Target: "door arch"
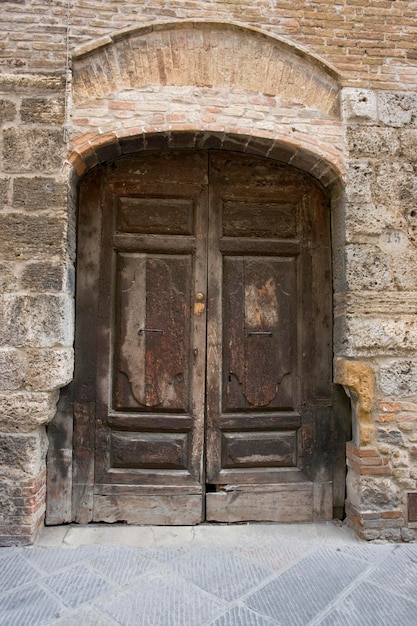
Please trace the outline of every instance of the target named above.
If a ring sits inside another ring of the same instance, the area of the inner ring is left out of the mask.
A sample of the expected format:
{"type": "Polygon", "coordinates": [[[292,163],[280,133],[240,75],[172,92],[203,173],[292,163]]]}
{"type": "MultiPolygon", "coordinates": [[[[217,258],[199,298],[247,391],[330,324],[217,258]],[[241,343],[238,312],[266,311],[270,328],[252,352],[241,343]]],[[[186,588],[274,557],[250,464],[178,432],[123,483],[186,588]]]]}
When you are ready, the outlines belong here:
{"type": "Polygon", "coordinates": [[[327,195],[316,181],[297,169],[263,158],[227,152],[186,151],[148,154],[119,159],[90,173],[82,184],[80,197],[77,299],[76,374],[74,386],[74,456],[73,515],[76,522],[95,521],[164,524],[193,524],[202,521],[306,521],[332,518],[335,458],[341,458],[335,442],[341,441],[335,417],[331,376],[331,272],[329,209],[327,195]]]}

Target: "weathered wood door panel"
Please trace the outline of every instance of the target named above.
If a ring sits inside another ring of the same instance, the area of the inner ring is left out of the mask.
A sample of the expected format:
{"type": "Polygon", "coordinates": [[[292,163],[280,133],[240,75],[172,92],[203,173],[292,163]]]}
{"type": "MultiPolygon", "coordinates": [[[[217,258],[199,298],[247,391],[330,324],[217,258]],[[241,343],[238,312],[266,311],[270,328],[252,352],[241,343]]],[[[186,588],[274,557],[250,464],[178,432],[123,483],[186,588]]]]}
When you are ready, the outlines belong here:
{"type": "Polygon", "coordinates": [[[94,521],[165,524],[195,524],[205,519],[223,521],[259,520],[302,521],[332,517],[333,419],[331,376],[331,312],[329,226],[326,197],[313,180],[296,169],[263,159],[227,153],[173,152],[122,159],[100,169],[84,181],[81,191],[77,310],[77,376],[75,386],[75,453],[73,504],[76,522],[94,521]]]}

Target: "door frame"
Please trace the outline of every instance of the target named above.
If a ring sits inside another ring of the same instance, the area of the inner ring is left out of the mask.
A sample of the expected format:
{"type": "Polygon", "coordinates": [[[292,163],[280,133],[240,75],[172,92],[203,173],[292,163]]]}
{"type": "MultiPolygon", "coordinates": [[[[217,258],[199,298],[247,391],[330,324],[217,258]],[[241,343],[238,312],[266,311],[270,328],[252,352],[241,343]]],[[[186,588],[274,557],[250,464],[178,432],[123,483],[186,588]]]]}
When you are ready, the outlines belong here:
{"type": "MultiPolygon", "coordinates": [[[[72,520],[71,505],[68,499],[72,484],[77,482],[77,472],[72,473],[72,427],[70,420],[73,400],[72,393],[72,384],[61,391],[61,397],[55,419],[49,426],[48,433],[50,441],[48,456],[48,465],[60,471],[54,475],[49,471],[47,483],[47,524],[55,524],[66,523],[72,520]]],[[[323,180],[328,183],[328,188],[330,192],[331,203],[332,231],[333,248],[337,248],[338,242],[342,240],[343,232],[338,225],[343,216],[343,188],[337,175],[329,177],[327,173],[323,180]]],[[[343,424],[345,434],[344,439],[349,440],[351,429],[351,414],[350,405],[341,387],[335,386],[337,410],[338,417],[343,424]]],[[[345,483],[345,475],[340,473],[335,479],[335,483],[338,494],[335,500],[335,515],[341,517],[343,510],[345,483]]],[[[254,152],[264,157],[271,152],[270,140],[260,140],[254,152]]],[[[337,258],[338,251],[336,249],[336,265],[333,260],[336,270],[333,276],[337,291],[338,285],[343,277],[341,273],[341,266],[337,258]]],[[[233,147],[238,152],[240,147],[237,142],[233,147]]],[[[270,159],[280,161],[278,150],[276,159],[270,159]]],[[[75,427],[75,432],[79,431],[83,427],[75,427]]],[[[288,160],[284,155],[283,162],[288,160]]],[[[247,144],[242,141],[242,146],[247,144]]]]}

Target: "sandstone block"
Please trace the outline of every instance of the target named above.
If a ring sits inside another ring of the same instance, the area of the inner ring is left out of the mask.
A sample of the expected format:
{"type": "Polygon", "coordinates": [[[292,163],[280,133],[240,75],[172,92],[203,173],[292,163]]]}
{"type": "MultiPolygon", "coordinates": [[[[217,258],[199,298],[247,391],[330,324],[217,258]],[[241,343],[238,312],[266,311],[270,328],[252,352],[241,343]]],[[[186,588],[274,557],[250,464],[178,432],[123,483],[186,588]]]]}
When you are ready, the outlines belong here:
{"type": "Polygon", "coordinates": [[[21,391],[13,393],[0,392],[0,432],[8,433],[23,432],[23,433],[32,431],[52,420],[56,411],[56,403],[58,399],[58,391],[48,392],[38,392],[21,391]]]}
{"type": "Polygon", "coordinates": [[[6,433],[0,433],[0,471],[3,476],[13,477],[27,474],[33,476],[38,474],[44,468],[46,451],[48,443],[44,427],[30,434],[26,434],[16,433],[12,434],[6,433]]]}
{"type": "Polygon", "coordinates": [[[28,210],[37,210],[57,208],[65,208],[67,200],[66,186],[61,182],[57,182],[54,178],[37,176],[35,177],[18,177],[13,180],[13,206],[16,208],[24,208],[28,210]]]}
{"type": "Polygon", "coordinates": [[[9,122],[14,120],[16,115],[16,106],[14,102],[10,100],[4,99],[0,99],[0,124],[3,124],[5,122],[9,122]]]}
{"type": "Polygon", "coordinates": [[[23,351],[14,349],[0,349],[0,391],[15,390],[21,388],[24,383],[27,365],[27,359],[25,354],[23,351]]]}
{"type": "Polygon", "coordinates": [[[25,386],[29,389],[36,391],[51,391],[67,385],[72,380],[73,372],[73,352],[72,348],[63,349],[62,348],[36,350],[32,349],[27,351],[27,357],[28,361],[25,379],[25,386]]]}
{"type": "Polygon", "coordinates": [[[65,158],[65,146],[61,129],[37,129],[7,128],[3,131],[2,167],[5,172],[22,174],[23,173],[37,173],[41,171],[46,174],[53,172],[59,169],[65,158]]]}
{"type": "Polygon", "coordinates": [[[54,96],[50,98],[43,98],[39,97],[35,98],[23,98],[21,106],[21,118],[23,122],[40,123],[53,125],[54,124],[59,125],[64,123],[64,101],[63,97],[54,96]]]}
{"type": "Polygon", "coordinates": [[[363,124],[371,125],[377,123],[377,96],[375,91],[367,89],[348,88],[344,88],[341,95],[343,116],[347,121],[356,122],[363,124]]]}
{"type": "Polygon", "coordinates": [[[374,402],[375,384],[375,376],[373,370],[369,364],[358,361],[350,361],[339,357],[335,362],[334,381],[339,384],[343,385],[351,399],[354,412],[353,430],[354,442],[358,447],[367,445],[373,441],[374,436],[370,413],[374,402]]]}
{"type": "Polygon", "coordinates": [[[348,243],[365,243],[367,235],[380,235],[384,229],[397,229],[406,228],[406,220],[400,211],[396,210],[391,206],[371,203],[361,204],[363,203],[347,203],[346,208],[346,239],[348,243]]]}
{"type": "Polygon", "coordinates": [[[9,346],[18,347],[25,347],[46,348],[56,346],[71,346],[73,342],[73,298],[67,294],[62,295],[48,294],[33,296],[11,295],[4,295],[3,316],[4,322],[3,341],[7,341],[9,346]]]}
{"type": "Polygon", "coordinates": [[[0,247],[3,259],[13,260],[18,259],[34,259],[48,255],[57,255],[66,250],[66,238],[67,224],[64,215],[43,215],[35,216],[18,213],[8,213],[0,215],[0,247]]]}

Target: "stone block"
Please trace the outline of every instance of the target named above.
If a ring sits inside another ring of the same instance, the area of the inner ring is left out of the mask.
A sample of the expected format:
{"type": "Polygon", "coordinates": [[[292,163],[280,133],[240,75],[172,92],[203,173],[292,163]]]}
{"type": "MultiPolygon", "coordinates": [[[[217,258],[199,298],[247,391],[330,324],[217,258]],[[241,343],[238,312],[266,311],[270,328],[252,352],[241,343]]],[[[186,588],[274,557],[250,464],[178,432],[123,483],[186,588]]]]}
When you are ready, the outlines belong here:
{"type": "Polygon", "coordinates": [[[8,196],[10,183],[10,178],[0,178],[0,210],[1,210],[8,204],[9,200],[8,196]]]}
{"type": "Polygon", "coordinates": [[[38,474],[44,469],[45,458],[47,447],[47,439],[44,428],[42,428],[33,433],[27,434],[16,433],[12,434],[6,433],[0,433],[0,471],[2,475],[11,478],[18,475],[27,475],[34,476],[38,474]]]}
{"type": "Polygon", "coordinates": [[[63,138],[63,133],[61,129],[37,129],[7,128],[3,130],[2,163],[2,167],[5,172],[22,174],[23,173],[37,173],[42,172],[46,174],[59,170],[64,160],[66,150],[63,138]]]}
{"type": "Polygon", "coordinates": [[[23,208],[27,210],[37,210],[57,208],[65,209],[67,200],[67,190],[65,184],[57,181],[53,178],[36,176],[37,177],[18,177],[13,180],[13,204],[14,208],[23,208]]]}
{"type": "Polygon", "coordinates": [[[4,262],[0,262],[0,292],[15,291],[18,287],[18,274],[19,268],[15,264],[11,263],[4,262]]]}
{"type": "Polygon", "coordinates": [[[415,353],[417,349],[417,321],[415,316],[410,315],[396,316],[390,315],[389,305],[387,307],[386,314],[378,316],[362,314],[346,315],[344,319],[345,323],[345,339],[344,348],[346,356],[354,357],[358,355],[363,356],[392,355],[415,353]]]}
{"type": "Polygon", "coordinates": [[[367,89],[349,88],[344,88],[341,93],[342,111],[343,118],[347,121],[370,125],[376,124],[378,119],[377,108],[377,96],[376,91],[367,89]]]}
{"type": "Polygon", "coordinates": [[[372,176],[372,167],[370,161],[357,159],[351,161],[348,165],[348,181],[346,187],[346,197],[348,202],[365,203],[372,203],[373,199],[371,190],[372,176]]]}
{"type": "Polygon", "coordinates": [[[20,112],[22,121],[32,123],[40,123],[52,125],[60,125],[64,123],[64,100],[63,96],[56,96],[56,95],[50,98],[39,97],[33,98],[23,98],[20,112]]]}
{"type": "Polygon", "coordinates": [[[56,410],[56,403],[58,399],[58,391],[50,392],[38,392],[21,391],[12,393],[0,392],[0,432],[8,433],[21,432],[30,432],[47,423],[52,420],[56,410]]]}
{"type": "Polygon", "coordinates": [[[16,105],[12,100],[4,99],[0,99],[0,124],[3,124],[5,122],[10,122],[14,120],[16,115],[17,110],[16,105]]]}
{"type": "Polygon", "coordinates": [[[73,348],[55,348],[53,349],[31,349],[27,351],[27,369],[25,379],[25,387],[31,390],[38,391],[50,391],[61,388],[71,382],[73,374],[73,348]]]}
{"type": "Polygon", "coordinates": [[[408,210],[413,207],[417,209],[417,175],[412,164],[402,161],[388,161],[382,160],[374,165],[374,169],[372,189],[373,198],[376,203],[389,206],[406,207],[408,210]]]}
{"type": "Polygon", "coordinates": [[[415,116],[415,112],[417,109],[417,93],[403,92],[377,91],[378,105],[378,116],[380,123],[397,128],[407,126],[411,124],[416,125],[415,116]]]}
{"type": "Polygon", "coordinates": [[[389,157],[397,156],[400,152],[400,141],[398,133],[395,129],[388,128],[368,127],[370,126],[360,127],[348,127],[346,134],[348,149],[351,157],[358,158],[368,157],[379,158],[382,156],[389,157]]]}
{"type": "Polygon", "coordinates": [[[413,397],[417,396],[417,363],[414,359],[406,358],[400,359],[396,359],[384,360],[379,367],[379,386],[382,392],[387,396],[400,397],[413,397]]]}
{"type": "Polygon", "coordinates": [[[386,255],[376,246],[351,244],[346,246],[346,280],[348,288],[353,291],[371,290],[372,291],[381,291],[388,290],[392,285],[392,277],[388,260],[386,255]]]}
{"type": "Polygon", "coordinates": [[[57,346],[71,346],[73,342],[73,298],[68,294],[61,295],[47,294],[33,296],[15,295],[11,294],[3,296],[3,342],[7,342],[10,346],[27,348],[31,347],[42,348],[57,346]]]}
{"type": "Polygon", "coordinates": [[[404,159],[411,163],[415,163],[417,160],[417,153],[416,149],[417,141],[417,129],[413,128],[405,128],[396,133],[400,140],[401,149],[400,154],[404,159]]]}
{"type": "Polygon", "coordinates": [[[12,260],[31,259],[62,254],[66,249],[66,233],[67,226],[65,216],[50,215],[29,215],[21,213],[8,213],[0,215],[0,247],[3,259],[12,260]]]}
{"type": "Polygon", "coordinates": [[[346,241],[349,243],[366,243],[369,239],[369,235],[375,235],[380,236],[382,231],[388,229],[405,229],[407,225],[404,217],[401,212],[388,205],[369,203],[347,203],[346,208],[346,241]]]}
{"type": "Polygon", "coordinates": [[[22,387],[25,378],[27,365],[27,359],[24,351],[12,349],[0,349],[0,391],[11,391],[16,390],[22,387]]]}
{"type": "Polygon", "coordinates": [[[22,268],[21,281],[21,287],[27,291],[32,291],[40,293],[45,292],[67,292],[72,293],[74,289],[74,268],[65,266],[64,264],[59,264],[44,262],[29,262],[22,268]]]}

